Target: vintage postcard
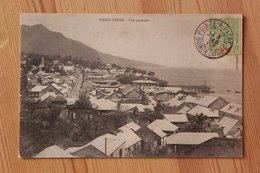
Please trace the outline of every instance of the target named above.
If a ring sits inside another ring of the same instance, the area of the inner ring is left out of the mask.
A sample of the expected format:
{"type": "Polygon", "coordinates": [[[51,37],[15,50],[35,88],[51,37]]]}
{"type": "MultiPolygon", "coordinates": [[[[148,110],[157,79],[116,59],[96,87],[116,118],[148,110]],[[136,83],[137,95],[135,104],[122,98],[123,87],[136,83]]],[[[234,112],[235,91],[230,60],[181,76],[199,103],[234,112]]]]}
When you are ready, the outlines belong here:
{"type": "Polygon", "coordinates": [[[69,158],[92,157],[243,157],[243,126],[242,81],[242,15],[200,14],[89,14],[21,14],[21,36],[20,105],[20,137],[19,158],[69,158]]]}

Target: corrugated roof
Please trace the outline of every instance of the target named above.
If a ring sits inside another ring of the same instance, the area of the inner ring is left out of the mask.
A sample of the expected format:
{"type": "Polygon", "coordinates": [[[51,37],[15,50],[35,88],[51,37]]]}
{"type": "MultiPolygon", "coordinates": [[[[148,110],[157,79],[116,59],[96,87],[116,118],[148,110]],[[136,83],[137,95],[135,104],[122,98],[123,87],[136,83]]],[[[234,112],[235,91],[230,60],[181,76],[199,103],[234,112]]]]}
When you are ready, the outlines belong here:
{"type": "Polygon", "coordinates": [[[113,111],[117,110],[117,103],[114,102],[108,99],[98,99],[94,97],[90,96],[90,101],[94,107],[95,108],[98,110],[106,110],[110,111],[109,110],[113,111]]]}
{"type": "Polygon", "coordinates": [[[123,127],[122,131],[116,134],[117,137],[126,142],[126,146],[124,147],[128,148],[132,146],[142,140],[141,139],[136,133],[135,135],[135,133],[132,129],[124,128],[123,127]]]}
{"type": "Polygon", "coordinates": [[[144,109],[149,109],[154,110],[154,106],[152,104],[146,105],[141,104],[127,103],[122,103],[120,109],[122,111],[127,111],[132,109],[136,107],[137,107],[137,108],[139,112],[143,112],[146,110],[144,109]]]}
{"type": "Polygon", "coordinates": [[[238,120],[231,118],[227,117],[223,117],[219,122],[219,124],[218,122],[219,126],[223,127],[224,129],[223,128],[224,135],[227,135],[232,128],[238,123],[238,120]]]}
{"type": "Polygon", "coordinates": [[[46,86],[36,86],[32,88],[31,91],[32,92],[40,92],[44,90],[44,89],[48,87],[46,86]]]}
{"type": "Polygon", "coordinates": [[[165,140],[167,144],[185,145],[198,145],[211,139],[215,137],[219,137],[218,133],[214,133],[196,132],[182,132],[171,135],[165,139],[165,140]]]}
{"type": "Polygon", "coordinates": [[[76,157],[72,155],[58,146],[56,145],[54,145],[46,148],[35,156],[35,158],[56,158],[60,157],[65,158],[65,157],[69,158],[76,157]]]}
{"type": "Polygon", "coordinates": [[[173,99],[168,100],[170,101],[164,102],[170,106],[175,107],[173,106],[177,106],[177,107],[184,103],[184,101],[179,100],[176,98],[171,98],[173,99]]]}
{"type": "Polygon", "coordinates": [[[236,103],[231,102],[229,103],[221,109],[221,111],[232,114],[237,116],[242,117],[242,105],[237,103],[236,103]]]}
{"type": "Polygon", "coordinates": [[[197,105],[196,106],[187,112],[189,114],[195,116],[201,114],[202,114],[208,117],[219,117],[218,111],[214,111],[214,112],[212,111],[208,108],[203,106],[197,105]]]}
{"type": "Polygon", "coordinates": [[[151,80],[136,80],[132,82],[135,83],[146,83],[144,84],[148,83],[155,84],[159,83],[151,80]]]}
{"type": "Polygon", "coordinates": [[[184,107],[180,109],[177,113],[184,114],[186,114],[191,108],[187,106],[184,106],[184,107]]]}
{"type": "Polygon", "coordinates": [[[43,101],[50,97],[56,97],[57,96],[55,92],[48,92],[46,93],[40,97],[40,100],[43,101]]]}
{"type": "Polygon", "coordinates": [[[120,130],[129,129],[133,129],[131,130],[136,131],[140,129],[141,127],[137,124],[133,122],[131,122],[119,128],[120,130]]]}
{"type": "Polygon", "coordinates": [[[219,97],[207,95],[204,97],[199,99],[198,104],[203,106],[207,107],[212,103],[218,99],[219,97]]]}
{"type": "Polygon", "coordinates": [[[177,126],[164,119],[157,119],[147,126],[147,127],[158,135],[158,136],[163,137],[167,135],[164,131],[173,132],[177,130],[178,128],[177,126]]]}
{"type": "Polygon", "coordinates": [[[171,122],[188,122],[187,115],[185,114],[164,114],[165,119],[171,122]]]}
{"type": "Polygon", "coordinates": [[[96,148],[100,151],[108,156],[109,156],[117,150],[125,141],[118,137],[114,135],[107,133],[107,134],[100,136],[96,138],[87,144],[81,147],[72,147],[67,149],[66,151],[70,153],[74,153],[87,147],[91,145],[96,148]],[[106,150],[105,147],[105,145],[106,146],[106,150]],[[106,141],[106,145],[105,144],[106,141]]]}

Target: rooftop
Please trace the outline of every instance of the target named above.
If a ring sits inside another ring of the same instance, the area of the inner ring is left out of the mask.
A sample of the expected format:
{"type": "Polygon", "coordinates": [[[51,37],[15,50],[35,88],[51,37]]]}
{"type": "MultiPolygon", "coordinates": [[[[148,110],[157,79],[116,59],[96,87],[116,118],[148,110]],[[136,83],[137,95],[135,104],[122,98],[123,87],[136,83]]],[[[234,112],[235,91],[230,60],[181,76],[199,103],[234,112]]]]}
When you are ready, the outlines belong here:
{"type": "Polygon", "coordinates": [[[137,124],[133,122],[131,122],[119,128],[119,130],[132,129],[134,131],[136,131],[140,129],[141,127],[137,124]]]}
{"type": "Polygon", "coordinates": [[[35,156],[35,158],[54,158],[61,157],[63,158],[66,157],[68,158],[75,157],[69,153],[58,146],[56,145],[54,145],[46,148],[35,156]]]}
{"type": "Polygon", "coordinates": [[[201,114],[205,115],[206,116],[211,118],[215,117],[219,117],[218,111],[212,111],[208,108],[203,106],[197,105],[196,106],[187,112],[189,114],[193,116],[195,116],[201,114]]]}
{"type": "Polygon", "coordinates": [[[238,120],[231,118],[227,117],[223,117],[219,122],[219,124],[218,122],[219,126],[225,128],[223,129],[224,135],[227,135],[232,128],[238,123],[238,120]]]}
{"type": "Polygon", "coordinates": [[[176,98],[171,98],[173,99],[168,100],[170,101],[164,102],[170,106],[174,107],[175,106],[179,107],[181,105],[185,102],[180,100],[179,100],[176,98]]]}
{"type": "Polygon", "coordinates": [[[117,103],[114,102],[108,99],[96,99],[95,97],[91,97],[90,95],[90,102],[92,103],[93,107],[97,109],[98,110],[106,110],[111,111],[109,110],[113,111],[117,110],[117,103]]]}
{"type": "Polygon", "coordinates": [[[229,102],[231,103],[229,103],[220,110],[223,112],[224,112],[232,114],[237,116],[242,117],[242,105],[237,103],[229,102]]]}
{"type": "Polygon", "coordinates": [[[181,132],[172,135],[166,138],[166,143],[168,144],[185,145],[198,145],[207,141],[215,137],[219,137],[218,134],[219,133],[214,133],[196,132],[181,132]]]}
{"type": "Polygon", "coordinates": [[[142,140],[141,139],[132,129],[125,128],[121,128],[122,130],[122,131],[116,134],[116,138],[117,137],[126,142],[125,147],[128,148],[137,143],[142,140]]]}
{"type": "Polygon", "coordinates": [[[219,97],[207,95],[204,97],[199,99],[198,104],[203,106],[207,107],[212,103],[218,99],[219,97]]]}
{"type": "Polygon", "coordinates": [[[48,92],[46,93],[40,97],[40,100],[43,101],[50,97],[56,97],[57,96],[55,92],[48,92]]]}
{"type": "Polygon", "coordinates": [[[125,141],[121,139],[114,135],[107,133],[107,134],[100,136],[96,138],[87,144],[83,146],[79,147],[72,147],[67,149],[66,152],[73,153],[78,152],[78,151],[83,149],[91,145],[106,155],[109,156],[117,150],[125,141]],[[105,145],[106,146],[106,150],[105,147],[105,145]],[[105,144],[106,142],[106,145],[105,144]]]}
{"type": "Polygon", "coordinates": [[[159,83],[154,81],[148,80],[136,80],[132,82],[135,83],[142,83],[146,84],[147,83],[151,84],[155,84],[159,83]]]}
{"type": "Polygon", "coordinates": [[[170,122],[174,122],[172,123],[177,122],[188,122],[187,115],[185,114],[164,114],[165,119],[169,121],[170,122]]]}
{"type": "Polygon", "coordinates": [[[165,132],[165,131],[169,132],[173,132],[177,130],[178,128],[177,126],[168,121],[164,119],[157,119],[147,126],[147,127],[158,135],[158,136],[163,137],[167,135],[165,132]]]}
{"type": "Polygon", "coordinates": [[[40,85],[33,87],[31,90],[31,92],[40,92],[44,90],[44,89],[48,87],[46,86],[38,86],[40,85]]]}

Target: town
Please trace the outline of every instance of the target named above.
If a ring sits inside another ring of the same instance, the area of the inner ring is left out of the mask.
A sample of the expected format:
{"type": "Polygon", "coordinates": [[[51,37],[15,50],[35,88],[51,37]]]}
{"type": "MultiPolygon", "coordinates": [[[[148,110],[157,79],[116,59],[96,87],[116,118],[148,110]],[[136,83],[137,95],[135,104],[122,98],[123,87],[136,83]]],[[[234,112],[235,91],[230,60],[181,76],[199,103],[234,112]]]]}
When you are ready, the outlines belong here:
{"type": "Polygon", "coordinates": [[[171,86],[165,81],[157,78],[154,72],[131,67],[123,67],[116,64],[86,61],[79,57],[61,57],[60,55],[50,56],[35,54],[21,54],[21,81],[20,136],[20,154],[24,157],[33,157],[37,158],[46,157],[109,157],[162,156],[166,157],[187,156],[225,156],[228,152],[228,156],[241,156],[242,138],[242,105],[211,94],[210,89],[205,86],[189,87],[171,86]]]}

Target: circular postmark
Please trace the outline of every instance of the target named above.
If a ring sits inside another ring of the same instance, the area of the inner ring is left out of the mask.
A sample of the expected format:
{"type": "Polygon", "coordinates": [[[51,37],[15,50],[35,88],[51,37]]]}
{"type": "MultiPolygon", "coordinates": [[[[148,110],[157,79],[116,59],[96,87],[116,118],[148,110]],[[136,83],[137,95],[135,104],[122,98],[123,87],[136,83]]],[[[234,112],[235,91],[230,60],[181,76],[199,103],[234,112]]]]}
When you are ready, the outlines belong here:
{"type": "Polygon", "coordinates": [[[211,59],[215,59],[220,58],[227,54],[231,49],[233,44],[234,36],[233,38],[233,33],[231,28],[227,23],[222,20],[218,19],[210,19],[201,23],[197,28],[195,32],[194,38],[194,42],[197,49],[202,55],[206,57],[211,59]]]}

